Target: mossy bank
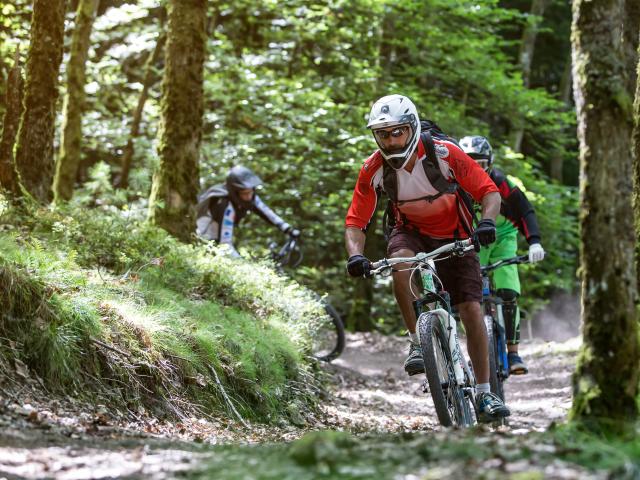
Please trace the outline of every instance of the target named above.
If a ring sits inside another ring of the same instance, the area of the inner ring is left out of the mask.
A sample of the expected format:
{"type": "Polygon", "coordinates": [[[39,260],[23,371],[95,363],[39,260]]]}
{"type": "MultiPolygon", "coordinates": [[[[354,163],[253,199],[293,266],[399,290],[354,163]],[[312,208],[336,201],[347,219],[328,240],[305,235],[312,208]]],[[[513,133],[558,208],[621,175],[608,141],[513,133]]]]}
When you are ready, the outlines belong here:
{"type": "Polygon", "coordinates": [[[319,383],[315,377],[314,360],[308,355],[311,335],[324,312],[307,290],[285,277],[279,276],[265,262],[236,260],[226,257],[210,245],[182,243],[144,221],[142,212],[126,207],[83,208],[82,203],[52,210],[30,206],[13,207],[4,201],[0,206],[0,338],[0,354],[9,365],[40,378],[49,390],[89,399],[97,395],[133,411],[142,406],[157,414],[170,416],[194,413],[229,415],[239,420],[276,421],[308,408],[313,409],[319,383]]]}

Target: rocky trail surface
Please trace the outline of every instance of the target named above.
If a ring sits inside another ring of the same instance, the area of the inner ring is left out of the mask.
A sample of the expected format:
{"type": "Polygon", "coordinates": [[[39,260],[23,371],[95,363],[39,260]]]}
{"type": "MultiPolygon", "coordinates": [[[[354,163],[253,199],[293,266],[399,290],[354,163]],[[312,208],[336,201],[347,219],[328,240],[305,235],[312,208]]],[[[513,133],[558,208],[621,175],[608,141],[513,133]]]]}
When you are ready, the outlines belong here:
{"type": "MultiPolygon", "coordinates": [[[[424,375],[407,376],[402,368],[407,352],[407,339],[368,333],[348,335],[348,349],[328,367],[333,374],[335,401],[325,409],[336,427],[346,427],[358,431],[406,431],[440,429],[430,395],[421,392],[424,375]]],[[[563,420],[571,404],[571,380],[579,339],[575,338],[561,343],[538,341],[523,342],[520,351],[530,370],[530,374],[510,377],[505,384],[506,401],[512,412],[508,425],[509,430],[521,433],[532,430],[544,430],[551,422],[563,420]]]]}
{"type": "MultiPolygon", "coordinates": [[[[210,468],[220,468],[215,478],[240,478],[283,478],[282,473],[272,476],[255,467],[260,455],[282,462],[282,453],[270,453],[275,448],[287,448],[281,444],[300,437],[310,430],[345,430],[357,434],[413,432],[423,438],[425,434],[442,439],[460,434],[438,426],[430,396],[422,392],[422,378],[405,376],[402,365],[406,351],[406,339],[370,333],[349,335],[344,355],[324,368],[329,378],[329,397],[323,400],[322,410],[304,427],[292,425],[244,427],[230,420],[189,418],[177,423],[157,421],[152,415],[140,413],[139,419],[112,411],[105,405],[85,405],[68,398],[52,400],[35,379],[26,379],[21,383],[4,379],[0,384],[0,479],[27,478],[83,479],[94,478],[213,478],[210,468]],[[246,472],[236,474],[229,470],[230,463],[246,472]]],[[[499,434],[511,435],[544,430],[553,422],[563,420],[570,406],[570,380],[579,341],[571,340],[559,343],[537,341],[524,343],[521,350],[529,365],[531,374],[510,378],[505,388],[508,403],[513,412],[508,425],[499,427],[499,434]]],[[[322,452],[328,449],[330,459],[339,458],[339,452],[323,446],[313,455],[320,455],[320,464],[332,470],[331,459],[323,463],[322,452]]],[[[343,478],[367,478],[368,461],[348,475],[343,478]]],[[[287,467],[293,478],[306,478],[306,470],[297,471],[298,463],[293,462],[293,467],[287,467]]],[[[556,478],[592,478],[576,469],[556,478]]]]}

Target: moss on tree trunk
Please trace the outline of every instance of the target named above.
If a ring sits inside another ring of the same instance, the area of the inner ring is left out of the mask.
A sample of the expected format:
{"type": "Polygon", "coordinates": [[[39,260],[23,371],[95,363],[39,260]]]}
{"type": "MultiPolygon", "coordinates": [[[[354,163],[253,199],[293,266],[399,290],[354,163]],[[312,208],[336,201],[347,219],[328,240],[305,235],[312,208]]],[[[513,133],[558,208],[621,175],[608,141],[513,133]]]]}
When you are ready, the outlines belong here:
{"type": "Polygon", "coordinates": [[[614,425],[621,426],[636,419],[638,414],[637,402],[640,361],[638,338],[638,318],[636,309],[637,287],[634,258],[635,240],[631,196],[633,187],[631,141],[633,122],[633,92],[635,85],[634,67],[636,63],[637,29],[631,46],[626,38],[628,22],[637,25],[638,17],[629,19],[624,2],[616,0],[602,0],[598,2],[575,0],[572,28],[574,89],[577,112],[581,170],[581,254],[583,333],[584,344],[574,376],[574,398],[572,418],[584,421],[612,420],[614,425]]]}
{"type": "MultiPolygon", "coordinates": [[[[636,75],[636,84],[634,108],[633,152],[634,154],[633,163],[633,176],[634,180],[633,189],[633,198],[635,225],[636,239],[640,239],[640,46],[638,52],[638,56],[639,60],[637,64],[636,75]]],[[[636,241],[636,265],[637,287],[640,290],[640,241],[636,241]]]]}
{"type": "Polygon", "coordinates": [[[24,82],[21,70],[18,64],[18,55],[16,55],[16,62],[9,72],[7,81],[6,104],[6,109],[3,121],[2,135],[0,141],[0,186],[15,195],[19,193],[19,184],[15,167],[14,156],[14,147],[22,110],[22,102],[24,82]]]}
{"type": "Polygon", "coordinates": [[[34,0],[30,36],[30,44],[27,56],[24,101],[24,111],[20,124],[16,149],[15,163],[23,185],[30,194],[40,201],[49,201],[51,197],[51,186],[53,167],[53,148],[56,101],[58,97],[58,77],[60,64],[62,60],[65,4],[65,0],[34,0]]]}
{"type": "Polygon", "coordinates": [[[187,240],[195,227],[194,213],[199,183],[198,164],[202,125],[203,103],[203,70],[206,40],[206,0],[171,0],[168,4],[168,28],[161,108],[162,116],[159,134],[159,147],[160,165],[154,176],[149,208],[149,220],[180,238],[187,240]]]}
{"type": "Polygon", "coordinates": [[[63,105],[63,119],[60,151],[53,184],[54,195],[55,201],[62,201],[69,200],[72,196],[77,173],[81,158],[82,132],[82,117],[85,101],[85,66],[89,49],[91,32],[99,0],[80,0],[77,8],[75,26],[72,37],[71,50],[67,67],[67,89],[63,105]]]}

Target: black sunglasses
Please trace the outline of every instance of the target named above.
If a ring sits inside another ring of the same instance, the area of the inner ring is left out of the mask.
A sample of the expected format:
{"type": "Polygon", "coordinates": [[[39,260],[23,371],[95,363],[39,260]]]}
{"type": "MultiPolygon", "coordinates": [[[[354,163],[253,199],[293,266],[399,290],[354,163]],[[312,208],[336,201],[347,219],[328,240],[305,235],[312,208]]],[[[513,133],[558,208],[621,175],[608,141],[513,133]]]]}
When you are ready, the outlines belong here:
{"type": "Polygon", "coordinates": [[[409,128],[410,127],[406,126],[401,126],[394,129],[390,131],[384,130],[374,130],[374,134],[380,139],[385,140],[391,136],[396,138],[401,136],[408,132],[409,128]]]}

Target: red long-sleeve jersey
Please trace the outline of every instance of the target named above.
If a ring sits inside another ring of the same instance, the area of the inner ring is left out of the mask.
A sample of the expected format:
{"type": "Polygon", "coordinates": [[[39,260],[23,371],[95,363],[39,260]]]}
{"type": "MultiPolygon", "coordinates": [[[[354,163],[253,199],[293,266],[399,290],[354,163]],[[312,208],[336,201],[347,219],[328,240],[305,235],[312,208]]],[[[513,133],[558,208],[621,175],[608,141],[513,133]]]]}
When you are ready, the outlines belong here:
{"type": "MultiPolygon", "coordinates": [[[[422,142],[418,142],[418,158],[411,172],[402,169],[397,171],[398,190],[398,200],[394,205],[397,225],[408,225],[418,229],[421,234],[434,238],[444,239],[453,238],[468,238],[467,232],[471,230],[471,214],[460,206],[459,200],[455,194],[443,194],[434,199],[438,192],[429,181],[421,163],[426,160],[425,149],[422,142]]],[[[478,202],[488,193],[499,191],[487,173],[458,147],[450,142],[434,139],[434,145],[441,172],[448,181],[456,182],[478,202]]],[[[364,163],[360,171],[346,219],[345,226],[366,229],[376,209],[377,197],[376,189],[383,189],[383,158],[379,151],[375,151],[364,163]]]]}

